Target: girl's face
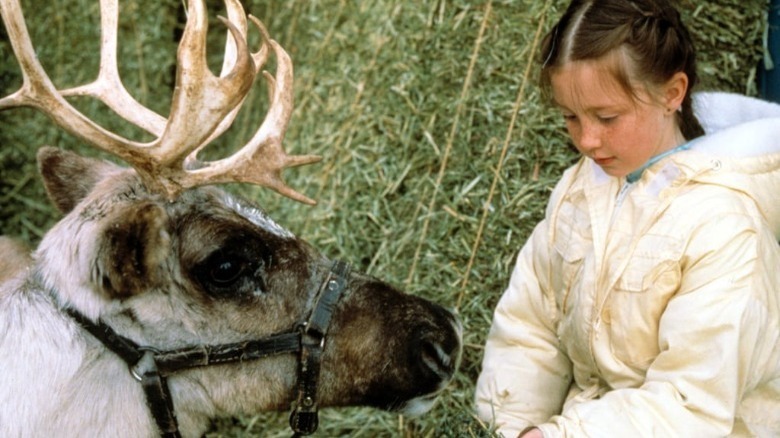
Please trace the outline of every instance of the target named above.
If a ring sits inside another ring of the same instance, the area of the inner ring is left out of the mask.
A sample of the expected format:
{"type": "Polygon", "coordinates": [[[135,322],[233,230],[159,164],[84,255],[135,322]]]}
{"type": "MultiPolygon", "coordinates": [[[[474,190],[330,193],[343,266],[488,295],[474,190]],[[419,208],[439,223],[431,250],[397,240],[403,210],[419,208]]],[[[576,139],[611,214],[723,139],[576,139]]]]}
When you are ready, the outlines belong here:
{"type": "Polygon", "coordinates": [[[683,73],[679,73],[659,90],[659,94],[651,96],[646,90],[639,88],[636,99],[627,94],[610,72],[605,60],[569,61],[550,75],[554,100],[564,116],[568,131],[578,151],[592,159],[610,176],[623,177],[640,167],[654,156],[671,149],[685,142],[675,119],[675,111],[680,105],[687,89],[687,78],[683,73]]]}

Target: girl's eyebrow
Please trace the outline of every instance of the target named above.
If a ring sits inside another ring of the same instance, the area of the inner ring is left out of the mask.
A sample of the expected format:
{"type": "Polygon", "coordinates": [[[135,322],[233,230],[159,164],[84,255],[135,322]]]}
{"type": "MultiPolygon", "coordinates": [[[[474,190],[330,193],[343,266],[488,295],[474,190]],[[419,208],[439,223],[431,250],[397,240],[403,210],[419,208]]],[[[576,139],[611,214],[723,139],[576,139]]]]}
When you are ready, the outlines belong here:
{"type": "Polygon", "coordinates": [[[553,105],[559,109],[562,110],[572,111],[570,109],[561,103],[556,99],[553,96],[552,101],[553,105]]]}
{"type": "MultiPolygon", "coordinates": [[[[606,105],[592,106],[581,108],[585,112],[600,112],[604,111],[611,112],[620,111],[620,105],[615,104],[613,105],[606,105]]],[[[575,112],[553,98],[552,102],[554,106],[561,110],[575,112]]]]}

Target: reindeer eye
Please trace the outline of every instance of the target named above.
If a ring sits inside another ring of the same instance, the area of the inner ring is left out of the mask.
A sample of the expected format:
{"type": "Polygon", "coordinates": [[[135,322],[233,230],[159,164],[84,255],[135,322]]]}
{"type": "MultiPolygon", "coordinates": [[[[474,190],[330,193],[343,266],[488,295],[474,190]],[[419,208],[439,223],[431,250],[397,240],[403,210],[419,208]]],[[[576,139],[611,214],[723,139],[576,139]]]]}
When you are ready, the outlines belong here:
{"type": "Polygon", "coordinates": [[[235,282],[245,270],[245,264],[238,260],[234,259],[219,259],[221,260],[216,260],[214,264],[210,266],[210,278],[213,283],[220,286],[227,286],[235,282]]]}
{"type": "Polygon", "coordinates": [[[251,263],[247,262],[246,258],[238,254],[221,251],[217,251],[208,257],[201,265],[196,268],[196,275],[204,286],[208,288],[228,292],[225,288],[232,288],[251,271],[251,263]]]}
{"type": "Polygon", "coordinates": [[[247,245],[226,244],[221,248],[212,252],[203,260],[193,266],[191,272],[192,276],[207,294],[215,298],[227,298],[231,299],[242,296],[255,295],[257,290],[266,291],[262,269],[264,262],[258,255],[247,250],[247,245]]]}

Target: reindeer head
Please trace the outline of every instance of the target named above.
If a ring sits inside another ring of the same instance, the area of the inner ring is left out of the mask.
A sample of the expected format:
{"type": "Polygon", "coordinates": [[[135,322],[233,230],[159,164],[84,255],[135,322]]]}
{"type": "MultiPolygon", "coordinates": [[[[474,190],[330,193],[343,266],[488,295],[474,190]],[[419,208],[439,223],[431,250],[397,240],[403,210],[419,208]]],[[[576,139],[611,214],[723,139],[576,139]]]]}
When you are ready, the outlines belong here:
{"type": "MultiPolygon", "coordinates": [[[[311,317],[322,284],[328,280],[331,262],[248,201],[211,186],[185,190],[172,202],[160,194],[148,192],[135,171],[53,148],[43,148],[39,153],[40,168],[51,199],[68,214],[46,234],[38,250],[38,272],[46,289],[55,290],[60,306],[75,308],[92,320],[102,320],[116,332],[142,346],[168,351],[204,345],[231,345],[265,339],[279,333],[293,334],[311,317]]],[[[317,404],[321,406],[367,405],[414,414],[426,412],[455,371],[460,355],[460,324],[450,312],[423,299],[407,295],[379,280],[354,272],[347,277],[344,291],[333,311],[322,353],[317,404]]],[[[297,396],[299,357],[292,352],[266,359],[170,372],[168,378],[182,430],[202,430],[203,424],[191,428],[187,423],[214,417],[288,408],[297,396]]]]}
{"type": "MultiPolygon", "coordinates": [[[[434,397],[454,375],[461,351],[460,325],[455,316],[434,303],[404,294],[382,281],[360,274],[332,270],[330,261],[305,242],[271,220],[259,207],[211,185],[231,180],[263,185],[303,202],[314,202],[286,186],[279,175],[282,169],[319,160],[311,156],[290,157],[280,147],[292,107],[292,66],[288,56],[256,19],[250,17],[265,39],[258,53],[249,53],[246,41],[246,18],[238,0],[227,0],[229,37],[222,76],[214,77],[205,66],[206,19],[201,0],[189,0],[188,19],[178,54],[179,62],[171,112],[167,120],[138,104],[121,85],[116,68],[116,33],[118,6],[115,0],[101,0],[102,25],[101,68],[96,82],[68,90],[57,90],[36,59],[17,0],[1,0],[2,14],[25,78],[21,90],[0,100],[0,110],[22,105],[38,108],[69,132],[131,163],[133,170],[49,147],[40,150],[38,158],[46,189],[65,217],[47,233],[36,253],[35,279],[65,313],[70,312],[91,334],[96,326],[138,351],[152,351],[156,375],[166,378],[182,431],[201,434],[212,417],[288,408],[292,402],[325,406],[366,405],[418,414],[430,408],[434,397]],[[247,146],[230,158],[204,163],[196,154],[230,125],[262,64],[271,50],[277,58],[276,78],[266,73],[270,100],[269,114],[247,146]],[[98,98],[126,120],[152,133],[157,139],[143,145],[102,129],[69,104],[64,96],[85,95],[98,98]],[[266,350],[244,348],[248,345],[272,345],[266,350]],[[312,381],[316,382],[315,400],[310,397],[312,381]]],[[[133,380],[129,373],[116,379],[133,380]]],[[[92,338],[94,348],[104,348],[92,338]]]]}

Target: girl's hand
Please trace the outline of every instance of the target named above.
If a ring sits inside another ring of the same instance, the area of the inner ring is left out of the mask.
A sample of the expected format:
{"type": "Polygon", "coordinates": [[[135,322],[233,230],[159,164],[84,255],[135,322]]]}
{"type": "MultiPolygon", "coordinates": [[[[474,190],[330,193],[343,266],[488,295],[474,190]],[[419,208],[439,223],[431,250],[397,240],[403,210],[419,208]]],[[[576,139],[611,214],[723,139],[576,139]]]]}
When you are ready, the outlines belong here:
{"type": "Polygon", "coordinates": [[[540,430],[536,428],[532,428],[532,429],[522,432],[521,433],[518,437],[519,438],[545,438],[540,430]]]}

